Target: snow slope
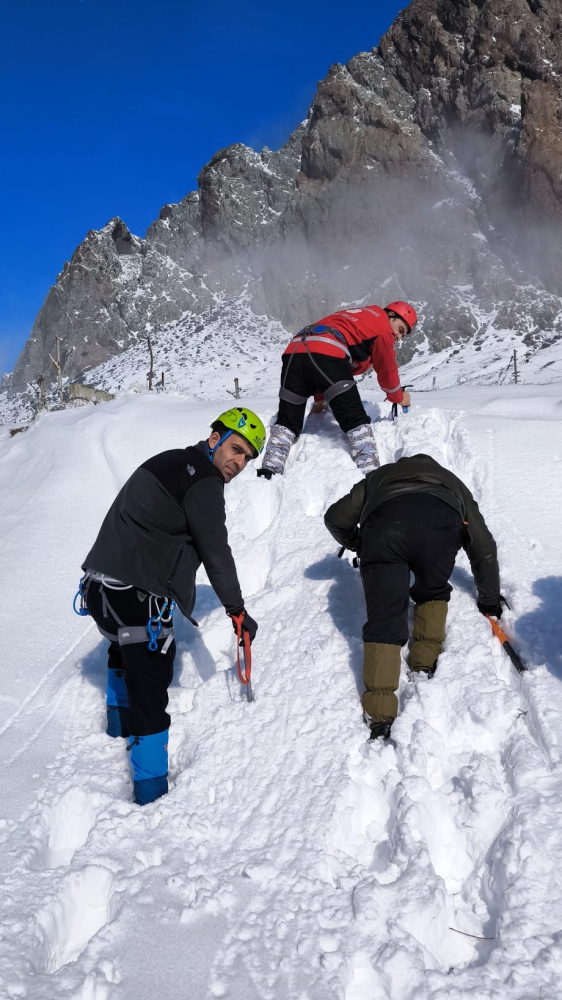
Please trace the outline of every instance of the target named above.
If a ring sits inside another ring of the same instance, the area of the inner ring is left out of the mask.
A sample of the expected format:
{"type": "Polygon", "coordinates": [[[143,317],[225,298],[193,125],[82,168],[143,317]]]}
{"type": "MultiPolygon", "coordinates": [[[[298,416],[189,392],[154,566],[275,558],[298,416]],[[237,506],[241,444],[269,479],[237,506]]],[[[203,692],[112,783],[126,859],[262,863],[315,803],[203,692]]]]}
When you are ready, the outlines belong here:
{"type": "MultiPolygon", "coordinates": [[[[369,403],[383,462],[422,450],[433,454],[470,484],[498,541],[503,589],[513,608],[504,620],[531,669],[520,679],[477,610],[464,555],[456,566],[446,646],[433,680],[409,680],[404,663],[395,747],[368,744],[360,713],[362,594],[358,573],[338,553],[322,522],[323,510],[359,478],[331,415],[310,415],[282,480],[264,482],[249,469],[225,489],[231,540],[247,604],[261,626],[253,647],[255,703],[248,706],[235,675],[233,629],[202,573],[196,611],[200,630],[181,621],[176,676],[171,688],[170,795],[143,809],[132,804],[124,743],[104,736],[105,644],[87,619],[78,619],[69,608],[82,560],[117,489],[139,462],[159,450],[197,441],[230,396],[212,403],[168,396],[126,394],[106,405],[47,414],[23,435],[0,435],[0,487],[5,500],[1,525],[4,659],[2,671],[0,864],[5,875],[0,904],[0,995],[3,1000],[167,1000],[224,997],[243,1000],[559,1000],[562,965],[562,702],[560,531],[562,389],[556,386],[463,387],[418,395],[411,412],[390,423],[387,403],[369,403]]],[[[269,420],[276,410],[273,397],[244,399],[269,420]]]]}

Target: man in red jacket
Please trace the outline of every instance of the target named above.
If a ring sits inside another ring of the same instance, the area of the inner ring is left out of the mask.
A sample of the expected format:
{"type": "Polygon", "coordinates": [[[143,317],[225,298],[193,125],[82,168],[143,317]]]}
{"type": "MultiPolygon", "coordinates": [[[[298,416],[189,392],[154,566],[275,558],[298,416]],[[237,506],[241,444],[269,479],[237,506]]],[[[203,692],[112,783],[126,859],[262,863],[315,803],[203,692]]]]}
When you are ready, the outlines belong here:
{"type": "Polygon", "coordinates": [[[411,332],[417,321],[416,310],[406,302],[394,301],[384,309],[376,305],[341,310],[300,331],[291,341],[283,354],[279,409],[276,423],[271,431],[262,466],[256,473],[269,479],[272,475],[282,473],[291,446],[301,432],[308,398],[313,394],[317,401],[323,397],[330,405],[336,419],[350,442],[351,454],[359,469],[365,474],[379,467],[376,443],[370,426],[371,420],[363,406],[353,376],[365,373],[372,366],[376,372],[379,385],[390,402],[408,406],[410,402],[409,393],[401,388],[394,350],[395,343],[411,332]]]}

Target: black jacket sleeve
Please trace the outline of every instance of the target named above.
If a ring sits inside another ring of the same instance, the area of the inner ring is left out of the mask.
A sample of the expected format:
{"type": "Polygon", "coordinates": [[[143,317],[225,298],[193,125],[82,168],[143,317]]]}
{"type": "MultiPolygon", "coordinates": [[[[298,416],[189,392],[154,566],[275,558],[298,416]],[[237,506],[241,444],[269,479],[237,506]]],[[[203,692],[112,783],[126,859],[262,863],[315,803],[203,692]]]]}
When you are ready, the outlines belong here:
{"type": "Polygon", "coordinates": [[[358,482],[349,493],[333,504],[327,510],[324,518],[325,526],[339,544],[346,546],[348,542],[352,542],[359,522],[361,513],[365,500],[365,478],[358,482]]]}
{"type": "Polygon", "coordinates": [[[234,561],[228,540],[224,498],[224,486],[218,478],[213,476],[199,481],[186,493],[183,504],[187,521],[194,546],[208,575],[212,587],[227,611],[236,611],[244,605],[234,561]]]}
{"type": "Polygon", "coordinates": [[[486,604],[499,604],[500,598],[500,582],[496,543],[486,524],[477,504],[469,490],[463,485],[463,490],[467,524],[463,546],[468,556],[478,592],[479,601],[486,604]]]}

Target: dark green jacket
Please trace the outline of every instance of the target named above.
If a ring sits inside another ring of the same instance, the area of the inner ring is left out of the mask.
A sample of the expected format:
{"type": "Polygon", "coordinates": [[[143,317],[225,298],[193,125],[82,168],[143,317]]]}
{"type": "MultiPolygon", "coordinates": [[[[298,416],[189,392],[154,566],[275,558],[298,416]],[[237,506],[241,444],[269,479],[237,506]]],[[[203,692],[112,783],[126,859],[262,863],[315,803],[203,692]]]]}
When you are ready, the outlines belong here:
{"type": "Polygon", "coordinates": [[[465,525],[463,547],[469,559],[476,584],[480,602],[488,604],[498,603],[500,594],[499,572],[496,544],[471,493],[461,480],[430,457],[420,454],[384,466],[370,473],[352,488],[350,493],[330,506],[325,515],[325,525],[338,543],[346,546],[357,537],[357,526],[362,527],[372,511],[385,502],[408,493],[428,493],[437,497],[458,511],[465,525]]]}

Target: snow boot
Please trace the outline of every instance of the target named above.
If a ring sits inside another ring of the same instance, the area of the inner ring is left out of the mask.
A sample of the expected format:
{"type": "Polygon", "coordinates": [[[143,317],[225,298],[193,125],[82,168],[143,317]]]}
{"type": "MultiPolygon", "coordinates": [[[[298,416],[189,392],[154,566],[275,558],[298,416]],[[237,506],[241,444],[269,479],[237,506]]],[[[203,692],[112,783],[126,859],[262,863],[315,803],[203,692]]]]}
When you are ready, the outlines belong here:
{"type": "Polygon", "coordinates": [[[414,606],[413,641],[411,649],[409,666],[412,673],[422,672],[431,678],[435,672],[437,661],[440,654],[445,636],[445,628],[448,606],[447,601],[429,601],[414,606]]]}
{"type": "Polygon", "coordinates": [[[362,424],[347,432],[347,437],[350,444],[351,456],[356,464],[360,471],[366,474],[379,468],[380,464],[377,447],[373,431],[370,424],[362,424]]]}
{"type": "Polygon", "coordinates": [[[129,711],[127,691],[125,681],[125,670],[108,667],[106,704],[107,702],[107,725],[106,734],[112,737],[129,737],[129,711]]]}
{"type": "Polygon", "coordinates": [[[363,678],[366,690],[362,696],[362,706],[370,726],[380,723],[391,723],[396,718],[398,710],[398,702],[395,692],[399,685],[400,669],[400,646],[395,644],[364,642],[364,653],[363,678]]]}
{"type": "Polygon", "coordinates": [[[273,474],[283,474],[286,461],[291,447],[295,440],[296,436],[293,432],[283,425],[275,424],[271,429],[264,456],[262,467],[257,470],[257,475],[270,479],[273,474]]]}
{"type": "Polygon", "coordinates": [[[376,723],[370,723],[370,734],[369,741],[373,741],[380,740],[384,742],[387,742],[391,740],[391,736],[392,720],[388,720],[376,723]]]}
{"type": "Polygon", "coordinates": [[[159,798],[168,792],[168,730],[159,733],[146,736],[131,736],[128,749],[131,753],[131,762],[134,779],[134,803],[141,805],[145,805],[159,798]]]}

